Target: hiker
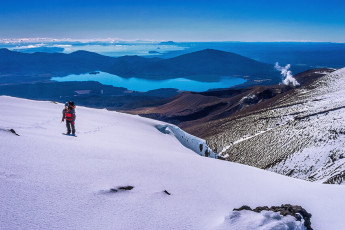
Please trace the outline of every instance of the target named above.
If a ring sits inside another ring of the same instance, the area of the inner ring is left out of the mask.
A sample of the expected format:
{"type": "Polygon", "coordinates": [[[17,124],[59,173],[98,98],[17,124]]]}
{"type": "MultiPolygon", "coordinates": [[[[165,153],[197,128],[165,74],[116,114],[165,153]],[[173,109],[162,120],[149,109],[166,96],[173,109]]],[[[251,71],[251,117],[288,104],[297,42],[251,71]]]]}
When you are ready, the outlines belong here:
{"type": "Polygon", "coordinates": [[[63,114],[62,121],[63,123],[65,119],[66,121],[67,133],[65,134],[70,135],[72,131],[72,135],[75,136],[75,117],[76,119],[75,110],[76,106],[75,106],[73,101],[71,101],[65,103],[65,107],[62,112],[63,114]]]}

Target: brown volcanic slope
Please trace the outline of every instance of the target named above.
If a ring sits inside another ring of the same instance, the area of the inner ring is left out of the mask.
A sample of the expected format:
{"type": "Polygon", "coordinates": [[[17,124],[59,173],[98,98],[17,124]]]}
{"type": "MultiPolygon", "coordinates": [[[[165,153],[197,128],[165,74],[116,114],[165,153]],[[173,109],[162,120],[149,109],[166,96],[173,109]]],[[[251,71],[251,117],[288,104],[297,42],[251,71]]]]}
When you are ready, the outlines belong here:
{"type": "MultiPolygon", "coordinates": [[[[207,124],[194,126],[192,130],[202,133],[211,149],[228,160],[254,166],[297,178],[325,183],[345,184],[345,99],[344,95],[345,73],[345,68],[334,71],[317,71],[316,74],[324,75],[298,88],[290,90],[275,97],[239,111],[226,118],[209,122],[207,124]]],[[[309,76],[314,78],[314,74],[309,76]]]]}
{"type": "MultiPolygon", "coordinates": [[[[214,138],[216,133],[222,133],[221,128],[222,127],[229,122],[233,123],[240,127],[238,120],[242,118],[245,122],[249,122],[245,118],[250,116],[259,114],[266,111],[269,111],[273,108],[285,107],[290,105],[288,98],[294,95],[296,89],[294,88],[281,85],[275,85],[271,86],[259,86],[248,88],[247,92],[235,96],[228,99],[235,104],[232,105],[232,110],[224,112],[222,117],[216,117],[216,119],[206,119],[208,123],[202,123],[197,121],[192,121],[181,127],[185,129],[187,132],[205,139],[209,141],[214,152],[220,152],[219,145],[214,145],[214,141],[210,141],[210,138],[214,138]]],[[[301,85],[301,88],[307,88],[317,79],[325,75],[334,71],[334,69],[326,69],[316,69],[303,72],[294,76],[301,85]]],[[[248,134],[249,130],[245,126],[236,128],[236,132],[240,132],[239,136],[248,134]]],[[[224,140],[222,145],[224,147],[224,140]]]]}
{"type": "Polygon", "coordinates": [[[142,110],[138,110],[137,113],[143,116],[166,121],[175,124],[196,136],[204,136],[200,133],[191,131],[191,127],[201,124],[203,125],[207,122],[224,118],[249,105],[255,103],[259,100],[269,98],[280,93],[284,88],[280,86],[272,87],[264,87],[257,87],[242,89],[227,90],[221,91],[216,91],[208,93],[200,93],[184,92],[175,97],[171,102],[155,108],[147,108],[142,110]],[[248,94],[255,94],[259,95],[259,98],[249,98],[243,101],[239,101],[248,94]]]}
{"type": "Polygon", "coordinates": [[[268,86],[260,86],[243,89],[231,89],[200,93],[185,92],[177,96],[170,102],[161,106],[139,110],[131,112],[144,116],[166,121],[176,124],[188,132],[206,140],[209,147],[215,152],[227,160],[265,169],[286,175],[302,179],[327,183],[345,183],[345,141],[345,127],[345,122],[343,118],[345,103],[342,86],[345,81],[345,68],[337,71],[333,69],[319,69],[307,71],[294,76],[302,85],[297,88],[284,87],[280,85],[268,86]]]}
{"type": "MultiPolygon", "coordinates": [[[[274,102],[284,95],[289,93],[294,89],[280,85],[274,85],[272,86],[257,86],[241,89],[228,89],[213,91],[199,93],[189,92],[183,92],[175,97],[169,102],[163,105],[156,107],[141,108],[125,112],[134,114],[138,114],[142,116],[164,121],[175,124],[189,133],[207,140],[209,136],[213,136],[219,131],[209,127],[228,122],[225,119],[232,119],[239,116],[244,116],[251,113],[270,106],[274,102]]],[[[324,75],[324,73],[334,71],[331,69],[318,69],[304,72],[295,76],[298,81],[303,85],[308,85],[315,79],[324,75]]]]}

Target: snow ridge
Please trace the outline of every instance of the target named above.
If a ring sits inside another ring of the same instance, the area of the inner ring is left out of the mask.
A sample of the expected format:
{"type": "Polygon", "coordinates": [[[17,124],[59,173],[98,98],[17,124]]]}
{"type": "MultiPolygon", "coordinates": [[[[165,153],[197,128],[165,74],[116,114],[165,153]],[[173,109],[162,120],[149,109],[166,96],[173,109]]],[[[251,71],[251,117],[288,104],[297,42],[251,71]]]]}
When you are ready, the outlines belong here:
{"type": "Polygon", "coordinates": [[[157,125],[156,128],[160,131],[165,134],[170,134],[174,136],[179,140],[182,145],[198,154],[202,156],[213,158],[219,158],[219,155],[214,153],[208,146],[205,140],[202,139],[187,133],[175,125],[169,124],[165,124],[167,125],[157,125]]]}
{"type": "Polygon", "coordinates": [[[241,137],[240,139],[235,141],[229,145],[225,146],[218,154],[224,157],[228,157],[229,156],[228,154],[223,156],[223,153],[227,151],[228,149],[234,145],[250,139],[265,133],[273,129],[271,128],[266,129],[268,130],[261,131],[255,134],[248,136],[241,137]]]}

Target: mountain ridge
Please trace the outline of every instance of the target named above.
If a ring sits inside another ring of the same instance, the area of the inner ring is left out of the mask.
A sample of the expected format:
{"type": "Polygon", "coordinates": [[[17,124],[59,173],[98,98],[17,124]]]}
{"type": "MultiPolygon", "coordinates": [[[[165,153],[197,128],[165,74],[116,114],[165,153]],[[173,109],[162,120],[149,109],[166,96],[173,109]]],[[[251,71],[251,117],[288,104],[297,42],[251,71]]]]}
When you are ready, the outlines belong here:
{"type": "MultiPolygon", "coordinates": [[[[147,58],[136,56],[125,56],[116,58],[110,57],[87,51],[76,51],[70,54],[56,53],[46,53],[38,52],[29,54],[3,49],[0,53],[0,74],[3,75],[0,80],[11,83],[11,79],[8,75],[15,75],[18,81],[19,76],[28,76],[37,80],[48,80],[53,76],[65,76],[71,74],[78,74],[96,71],[102,71],[117,75],[125,78],[134,77],[159,80],[183,77],[194,80],[203,81],[216,81],[225,76],[232,77],[241,77],[249,81],[245,84],[258,84],[257,80],[266,84],[279,81],[279,72],[274,71],[273,65],[258,62],[240,55],[228,52],[209,49],[198,51],[168,59],[152,58],[147,58]]],[[[25,82],[25,77],[21,78],[25,82]]]]}

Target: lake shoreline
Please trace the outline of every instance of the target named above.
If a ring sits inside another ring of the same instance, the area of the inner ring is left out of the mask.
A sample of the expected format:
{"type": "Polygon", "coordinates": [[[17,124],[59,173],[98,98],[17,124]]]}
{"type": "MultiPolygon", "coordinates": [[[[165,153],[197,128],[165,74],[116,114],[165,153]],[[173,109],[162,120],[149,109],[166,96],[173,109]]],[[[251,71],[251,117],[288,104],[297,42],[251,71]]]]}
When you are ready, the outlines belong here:
{"type": "Polygon", "coordinates": [[[173,78],[165,80],[156,80],[140,78],[125,78],[115,75],[100,71],[94,71],[90,73],[80,74],[72,74],[62,77],[52,77],[51,81],[63,82],[76,81],[95,81],[100,83],[104,85],[111,85],[115,87],[120,87],[127,88],[128,90],[144,92],[164,88],[174,88],[183,91],[188,91],[201,92],[206,91],[211,89],[228,88],[246,83],[247,81],[246,79],[238,77],[223,77],[219,78],[219,81],[210,82],[200,81],[191,80],[186,78],[173,78]]]}

